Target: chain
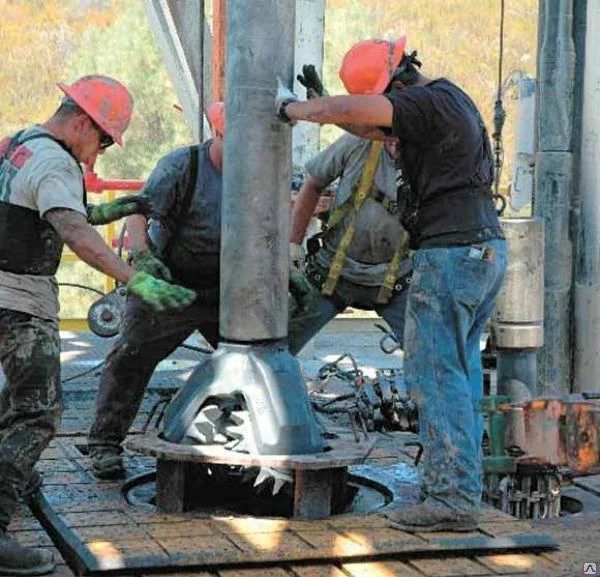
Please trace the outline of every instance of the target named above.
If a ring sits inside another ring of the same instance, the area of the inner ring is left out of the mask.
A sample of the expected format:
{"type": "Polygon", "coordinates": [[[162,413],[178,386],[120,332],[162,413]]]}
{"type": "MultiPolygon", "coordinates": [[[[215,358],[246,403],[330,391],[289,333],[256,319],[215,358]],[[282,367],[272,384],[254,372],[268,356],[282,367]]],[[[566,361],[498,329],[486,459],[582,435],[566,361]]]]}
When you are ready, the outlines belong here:
{"type": "Polygon", "coordinates": [[[495,166],[494,199],[498,214],[502,215],[506,207],[506,200],[499,190],[500,183],[504,158],[504,153],[502,139],[502,131],[506,117],[506,113],[503,106],[502,97],[503,54],[505,2],[501,0],[500,28],[499,37],[498,87],[496,100],[494,107],[494,132],[492,136],[494,144],[493,148],[495,160],[495,166]]]}

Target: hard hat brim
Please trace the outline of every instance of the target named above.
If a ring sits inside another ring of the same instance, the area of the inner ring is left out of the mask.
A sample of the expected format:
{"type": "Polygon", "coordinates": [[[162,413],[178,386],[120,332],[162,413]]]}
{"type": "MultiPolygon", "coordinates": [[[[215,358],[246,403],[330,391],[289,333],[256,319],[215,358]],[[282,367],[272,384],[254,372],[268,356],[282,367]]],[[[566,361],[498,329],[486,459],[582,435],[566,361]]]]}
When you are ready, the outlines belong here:
{"type": "Polygon", "coordinates": [[[57,83],[58,88],[76,103],[87,115],[93,119],[95,123],[99,125],[119,146],[123,147],[122,138],[117,134],[113,134],[104,127],[102,120],[93,110],[88,109],[84,103],[80,102],[75,91],[71,89],[71,87],[63,83],[57,83]]]}

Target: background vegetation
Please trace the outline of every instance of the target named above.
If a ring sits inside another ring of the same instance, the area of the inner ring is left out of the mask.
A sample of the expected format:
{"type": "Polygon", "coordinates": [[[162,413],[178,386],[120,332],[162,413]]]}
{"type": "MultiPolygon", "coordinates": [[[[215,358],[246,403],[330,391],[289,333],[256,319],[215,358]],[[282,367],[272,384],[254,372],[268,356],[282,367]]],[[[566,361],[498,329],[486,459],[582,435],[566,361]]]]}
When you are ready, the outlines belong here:
{"type": "MultiPolygon", "coordinates": [[[[0,116],[0,135],[8,134],[27,124],[44,121],[58,105],[61,95],[54,84],[59,81],[70,82],[82,74],[103,73],[120,78],[130,88],[135,100],[135,113],[126,135],[125,149],[115,147],[98,162],[96,172],[103,177],[145,179],[160,156],[173,148],[191,142],[191,134],[181,114],[174,108],[177,98],[146,20],[143,0],[0,0],[0,37],[2,104],[0,116]]],[[[336,72],[344,54],[356,42],[367,37],[396,38],[403,33],[407,33],[409,49],[417,49],[424,64],[423,71],[429,77],[445,76],[457,82],[475,99],[492,133],[493,106],[498,87],[500,0],[429,0],[409,3],[386,0],[327,0],[325,24],[325,44],[324,81],[331,94],[344,92],[336,72]]],[[[538,0],[506,0],[503,81],[516,69],[535,77],[538,0]]],[[[503,101],[508,115],[504,131],[505,167],[502,176],[502,187],[509,186],[514,137],[515,108],[514,93],[508,90],[503,101]]],[[[59,279],[103,288],[102,277],[81,264],[64,264],[59,273],[59,279]]],[[[88,302],[96,297],[77,289],[62,290],[63,317],[85,316],[88,302]]],[[[325,127],[321,134],[322,147],[332,141],[338,133],[334,127],[325,127]]]]}

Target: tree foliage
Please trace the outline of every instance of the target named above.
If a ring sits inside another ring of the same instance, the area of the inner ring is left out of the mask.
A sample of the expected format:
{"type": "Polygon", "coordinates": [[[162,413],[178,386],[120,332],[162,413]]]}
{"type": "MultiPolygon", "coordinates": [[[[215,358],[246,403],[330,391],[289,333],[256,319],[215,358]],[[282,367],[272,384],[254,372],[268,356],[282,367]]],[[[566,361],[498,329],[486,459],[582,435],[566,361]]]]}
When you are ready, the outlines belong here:
{"type": "Polygon", "coordinates": [[[182,115],[175,110],[176,96],[147,23],[142,1],[136,0],[0,0],[0,10],[3,20],[0,30],[0,51],[3,55],[3,64],[0,70],[0,83],[3,87],[0,133],[4,135],[30,124],[45,121],[57,107],[63,94],[56,87],[57,81],[70,82],[82,75],[95,73],[111,75],[121,80],[133,94],[135,103],[134,116],[125,137],[125,149],[114,147],[98,163],[97,172],[106,178],[145,178],[161,154],[190,141],[191,133],[186,126],[182,115]]]}
{"type": "Polygon", "coordinates": [[[78,9],[79,3],[72,0],[0,0],[0,12],[2,19],[0,27],[0,52],[2,59],[0,70],[0,85],[2,89],[2,113],[0,117],[0,133],[4,135],[31,123],[45,120],[55,108],[59,98],[55,83],[65,80],[64,61],[78,46],[78,34],[83,27],[104,26],[108,23],[106,13],[92,5],[85,11],[78,9]]]}
{"type": "Polygon", "coordinates": [[[128,87],[134,98],[134,112],[131,123],[125,135],[124,149],[113,147],[98,161],[97,172],[104,177],[139,179],[146,178],[160,156],[178,146],[191,142],[192,135],[185,123],[184,116],[173,107],[177,102],[174,90],[147,22],[142,2],[127,0],[110,0],[110,8],[113,18],[110,28],[91,27],[82,34],[80,47],[67,61],[67,68],[72,79],[84,74],[99,73],[110,75],[120,80],[128,87]]]}
{"type": "MultiPolygon", "coordinates": [[[[58,81],[71,81],[80,75],[98,72],[116,76],[130,88],[135,100],[134,118],[126,134],[126,148],[109,151],[98,163],[97,171],[104,177],[145,178],[160,155],[176,146],[189,142],[192,137],[182,115],[175,110],[176,96],[147,23],[142,0],[0,0],[2,23],[0,30],[0,50],[4,58],[0,73],[3,97],[0,133],[4,134],[30,123],[42,121],[54,110],[61,96],[54,85],[58,81]]],[[[324,79],[331,93],[344,92],[336,73],[343,56],[352,43],[368,37],[395,38],[406,32],[409,48],[418,50],[424,63],[423,72],[430,77],[446,76],[462,85],[474,97],[491,129],[498,79],[500,0],[429,0],[425,2],[400,3],[381,0],[326,0],[324,79]]],[[[538,0],[506,0],[503,79],[514,69],[535,75],[538,0]]],[[[510,165],[516,112],[512,98],[505,99],[508,116],[505,132],[506,162],[510,165]]],[[[336,128],[326,127],[323,131],[323,144],[330,142],[338,133],[336,128]]],[[[508,165],[504,172],[505,179],[511,174],[508,165]]]]}
{"type": "MultiPolygon", "coordinates": [[[[471,95],[479,107],[491,134],[493,130],[493,107],[498,89],[499,41],[501,0],[428,0],[424,2],[397,2],[366,0],[327,0],[325,47],[324,80],[331,93],[343,93],[344,89],[338,77],[338,70],[344,54],[357,41],[371,37],[394,39],[403,34],[407,35],[409,50],[417,50],[423,64],[422,73],[431,78],[443,76],[455,81],[471,95]]],[[[506,80],[512,71],[518,70],[535,77],[537,42],[537,22],[538,0],[505,0],[503,67],[502,81],[506,80]]],[[[507,185],[510,174],[516,117],[515,95],[509,91],[503,96],[508,118],[504,129],[505,165],[503,173],[503,186],[507,185]]],[[[323,139],[327,142],[339,133],[334,129],[326,128],[323,132],[323,139]]]]}
{"type": "MultiPolygon", "coordinates": [[[[70,82],[83,74],[99,73],[111,75],[121,80],[132,92],[135,103],[133,119],[125,137],[125,148],[113,147],[98,161],[96,172],[104,178],[145,179],[160,156],[177,146],[191,142],[192,135],[180,113],[175,110],[176,96],[147,22],[143,2],[151,0],[0,0],[0,37],[2,104],[0,135],[4,135],[30,124],[46,120],[56,108],[63,94],[55,87],[57,81],[70,82]]],[[[500,0],[430,0],[410,3],[385,0],[326,0],[324,82],[331,94],[345,92],[336,74],[344,54],[356,41],[371,37],[393,39],[406,32],[410,49],[417,49],[424,64],[423,71],[428,77],[446,76],[461,85],[476,101],[488,125],[492,129],[493,105],[498,88],[499,30],[500,0]]],[[[535,76],[538,0],[506,0],[503,81],[515,69],[535,76]]],[[[82,263],[61,266],[60,278],[101,288],[102,277],[82,263]]],[[[505,131],[506,164],[503,185],[509,180],[516,114],[515,104],[507,93],[505,101],[508,117],[505,131]]],[[[68,289],[63,296],[63,316],[84,316],[88,303],[72,297],[68,289]]],[[[332,141],[339,131],[331,126],[322,130],[322,146],[332,141]]]]}

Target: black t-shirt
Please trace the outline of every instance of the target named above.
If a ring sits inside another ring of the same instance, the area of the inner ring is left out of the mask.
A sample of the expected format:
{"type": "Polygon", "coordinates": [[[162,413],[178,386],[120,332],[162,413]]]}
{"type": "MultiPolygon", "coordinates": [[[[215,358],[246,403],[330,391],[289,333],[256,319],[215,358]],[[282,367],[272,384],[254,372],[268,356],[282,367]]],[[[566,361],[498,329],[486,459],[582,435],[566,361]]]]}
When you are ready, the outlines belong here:
{"type": "Polygon", "coordinates": [[[409,86],[386,95],[394,107],[392,133],[400,139],[403,162],[411,187],[409,213],[416,213],[412,231],[413,245],[443,246],[469,243],[502,236],[490,193],[493,180],[493,161],[487,133],[482,119],[472,100],[458,87],[446,79],[438,79],[424,86],[409,86]]]}

